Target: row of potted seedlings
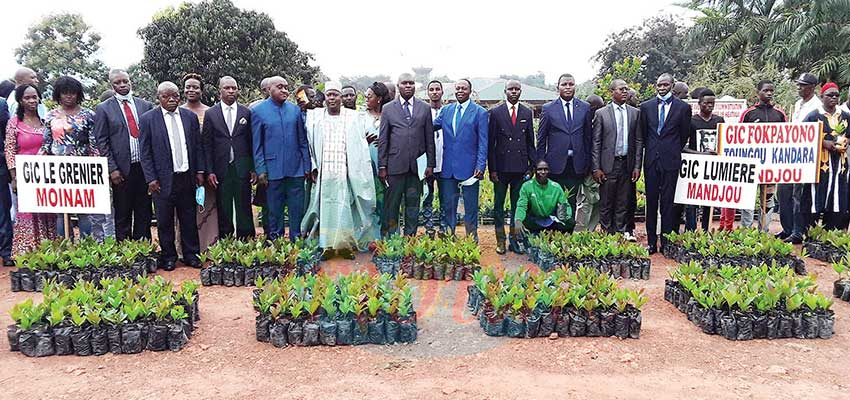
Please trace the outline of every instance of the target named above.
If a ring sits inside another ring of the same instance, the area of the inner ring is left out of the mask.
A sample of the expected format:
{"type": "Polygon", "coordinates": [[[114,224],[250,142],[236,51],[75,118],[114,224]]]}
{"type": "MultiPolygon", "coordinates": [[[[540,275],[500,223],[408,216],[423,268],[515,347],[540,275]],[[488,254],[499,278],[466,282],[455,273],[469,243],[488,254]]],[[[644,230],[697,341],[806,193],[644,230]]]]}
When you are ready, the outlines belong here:
{"type": "Polygon", "coordinates": [[[721,267],[706,267],[694,261],[681,265],[670,273],[671,278],[666,281],[664,294],[665,300],[673,304],[706,334],[716,334],[730,340],[772,339],[787,338],[812,339],[818,338],[827,339],[832,337],[834,329],[834,314],[831,308],[833,300],[817,291],[816,275],[798,276],[791,268],[774,264],[770,266],[744,267],[725,265],[721,267]]]}
{"type": "Polygon", "coordinates": [[[11,291],[16,292],[20,291],[31,292],[41,291],[45,281],[54,280],[57,284],[72,288],[78,281],[99,283],[102,278],[127,278],[134,280],[156,271],[158,252],[155,244],[147,240],[128,240],[119,242],[110,237],[99,243],[89,236],[76,243],[66,239],[42,242],[32,251],[16,256],[16,263],[19,268],[10,273],[11,291]]]}
{"type": "Polygon", "coordinates": [[[193,322],[199,318],[197,282],[185,281],[176,286],[160,277],[153,279],[142,277],[136,283],[127,278],[102,279],[97,286],[93,283],[80,281],[71,289],[48,280],[43,289],[43,303],[34,303],[32,299],[14,305],[10,313],[15,323],[6,329],[11,351],[18,351],[29,357],[75,354],[79,356],[138,353],[146,349],[151,351],[178,350],[185,346],[194,331],[193,322]]]}
{"type": "Polygon", "coordinates": [[[252,286],[258,276],[267,279],[286,276],[291,273],[300,274],[314,274],[318,272],[321,253],[316,241],[299,239],[292,243],[285,238],[269,240],[262,236],[246,241],[229,238],[224,238],[208,248],[200,257],[201,261],[204,266],[200,271],[200,277],[202,285],[207,286],[215,285],[232,286],[252,286]]]}
{"type": "Polygon", "coordinates": [[[562,267],[549,272],[505,272],[501,277],[490,267],[475,274],[474,284],[468,287],[469,296],[467,305],[474,315],[479,316],[479,322],[486,335],[520,338],[548,337],[555,334],[560,337],[600,337],[639,338],[642,321],[640,308],[648,301],[642,290],[637,291],[620,287],[616,279],[589,267],[581,267],[574,271],[562,267]]]}
{"type": "Polygon", "coordinates": [[[850,302],[850,254],[841,258],[839,261],[832,264],[833,269],[838,273],[838,279],[834,282],[833,289],[833,296],[841,300],[850,302]]]}
{"type": "Polygon", "coordinates": [[[470,280],[475,272],[480,269],[480,248],[473,238],[451,236],[432,238],[427,236],[411,237],[403,237],[396,235],[377,242],[373,256],[373,260],[379,272],[394,275],[400,272],[413,279],[422,280],[470,280]]]}
{"type": "Polygon", "coordinates": [[[808,256],[822,261],[831,262],[837,262],[846,256],[850,251],[850,234],[844,230],[826,230],[821,225],[810,227],[803,247],[808,256]]]}
{"type": "Polygon", "coordinates": [[[673,232],[666,234],[667,242],[663,250],[666,257],[673,259],[680,263],[687,263],[694,260],[705,267],[718,267],[724,265],[757,266],[764,264],[769,265],[775,263],[779,266],[787,266],[800,275],[806,274],[805,261],[794,253],[794,246],[790,243],[786,243],[772,234],[751,228],[729,231],[718,231],[708,232],[700,230],[683,232],[678,234],[673,232]]]}
{"type": "Polygon", "coordinates": [[[258,314],[256,318],[256,339],[261,342],[269,342],[276,347],[294,346],[383,344],[406,343],[414,342],[417,337],[417,324],[412,302],[412,291],[409,280],[400,274],[394,278],[388,274],[373,275],[363,272],[337,276],[335,280],[323,274],[300,276],[294,274],[269,280],[258,278],[257,287],[253,293],[253,305],[258,314]]]}
{"type": "Polygon", "coordinates": [[[590,268],[617,277],[649,280],[651,262],[647,250],[643,246],[627,241],[621,234],[614,235],[598,232],[577,232],[572,234],[552,231],[544,231],[537,235],[530,236],[528,240],[528,251],[530,261],[536,264],[545,271],[567,266],[573,269],[584,267],[590,268]]]}

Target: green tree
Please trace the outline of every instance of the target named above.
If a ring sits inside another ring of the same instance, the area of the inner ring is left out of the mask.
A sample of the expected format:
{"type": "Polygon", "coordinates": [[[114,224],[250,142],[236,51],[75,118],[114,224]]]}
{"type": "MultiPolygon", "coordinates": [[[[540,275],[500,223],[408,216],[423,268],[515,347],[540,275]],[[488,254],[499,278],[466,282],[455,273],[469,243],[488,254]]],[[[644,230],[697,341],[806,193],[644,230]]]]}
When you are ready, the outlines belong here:
{"type": "Polygon", "coordinates": [[[139,29],[138,33],[144,42],[144,54],[141,65],[156,82],[168,80],[178,82],[184,74],[191,72],[200,74],[207,84],[205,98],[210,103],[217,97],[216,84],[219,78],[226,75],[233,76],[243,89],[243,94],[249,93],[257,96],[259,92],[259,82],[264,77],[279,75],[287,79],[291,88],[300,83],[313,83],[320,72],[318,67],[311,65],[314,56],[303,51],[283,32],[277,30],[270,16],[264,13],[239,9],[230,0],[210,0],[197,3],[184,3],[180,6],[167,8],[156,14],[150,24],[139,29]]]}
{"type": "Polygon", "coordinates": [[[611,67],[611,72],[605,74],[596,80],[596,85],[595,94],[599,95],[606,103],[612,100],[610,89],[610,85],[614,79],[621,79],[625,81],[629,87],[637,92],[639,99],[646,99],[653,95],[653,84],[648,84],[640,83],[639,78],[643,69],[643,61],[637,57],[628,57],[620,61],[614,61],[611,67]]]}
{"type": "Polygon", "coordinates": [[[379,82],[394,81],[394,79],[391,79],[389,75],[378,74],[380,75],[362,75],[347,77],[349,76],[340,76],[340,83],[343,85],[351,85],[355,87],[359,93],[365,93],[366,89],[370,86],[375,82],[379,82]]]}
{"type": "Polygon", "coordinates": [[[696,53],[692,48],[685,45],[687,32],[686,27],[676,18],[672,16],[657,16],[644,20],[641,24],[627,28],[620,32],[609,35],[602,49],[591,59],[601,65],[596,80],[608,74],[614,73],[614,64],[628,58],[639,58],[642,62],[642,67],[634,77],[632,82],[644,85],[653,85],[660,74],[670,73],[678,79],[683,79],[694,64],[697,57],[696,53]]]}
{"type": "Polygon", "coordinates": [[[718,96],[729,96],[739,99],[746,99],[749,105],[755,104],[757,97],[756,85],[760,80],[765,79],[773,81],[775,85],[774,101],[783,111],[790,112],[791,108],[798,97],[795,82],[788,78],[788,71],[778,69],[774,64],[769,63],[758,69],[750,68],[738,73],[733,65],[718,68],[705,64],[699,66],[689,78],[690,88],[709,87],[718,96]]]}
{"type": "Polygon", "coordinates": [[[63,13],[45,17],[29,28],[23,44],[15,50],[15,56],[18,63],[29,67],[36,71],[43,86],[63,75],[69,75],[80,79],[88,89],[90,95],[97,97],[98,84],[106,81],[107,67],[96,57],[100,47],[101,36],[92,30],[79,14],[63,13]]]}

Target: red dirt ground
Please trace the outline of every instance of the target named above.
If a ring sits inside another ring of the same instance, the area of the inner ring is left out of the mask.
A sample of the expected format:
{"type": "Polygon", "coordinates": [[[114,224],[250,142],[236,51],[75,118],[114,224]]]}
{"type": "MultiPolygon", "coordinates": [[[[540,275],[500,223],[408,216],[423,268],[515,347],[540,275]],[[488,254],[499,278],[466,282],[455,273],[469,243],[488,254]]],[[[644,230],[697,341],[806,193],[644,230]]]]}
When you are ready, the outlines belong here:
{"type": "MultiPolygon", "coordinates": [[[[464,308],[467,282],[416,282],[420,325],[419,340],[413,345],[293,348],[280,349],[255,341],[250,288],[204,287],[200,289],[201,321],[188,346],[181,351],[93,357],[64,356],[35,359],[0,349],[0,398],[19,399],[43,398],[58,399],[96,398],[125,399],[294,398],[349,399],[353,398],[412,399],[541,399],[546,398],[625,399],[850,399],[847,356],[850,349],[850,303],[836,301],[835,336],[829,340],[760,340],[737,342],[703,334],[672,306],[663,300],[663,284],[670,261],[656,254],[650,281],[626,281],[626,286],[645,288],[651,299],[644,308],[641,340],[622,340],[610,338],[540,339],[529,340],[486,337],[464,308]]],[[[518,269],[528,262],[518,255],[496,256],[491,227],[481,227],[484,263],[518,269]]],[[[31,295],[40,300],[40,294],[10,293],[7,268],[0,271],[0,323],[11,324],[8,309],[31,295]]],[[[359,255],[356,261],[331,260],[322,264],[324,272],[335,273],[371,267],[368,255],[359,255]]],[[[824,263],[807,259],[808,270],[818,273],[822,292],[829,293],[835,274],[824,263]]],[[[187,267],[161,274],[173,280],[198,279],[198,271],[187,267]]],[[[9,347],[4,334],[0,346],[9,347]]]]}

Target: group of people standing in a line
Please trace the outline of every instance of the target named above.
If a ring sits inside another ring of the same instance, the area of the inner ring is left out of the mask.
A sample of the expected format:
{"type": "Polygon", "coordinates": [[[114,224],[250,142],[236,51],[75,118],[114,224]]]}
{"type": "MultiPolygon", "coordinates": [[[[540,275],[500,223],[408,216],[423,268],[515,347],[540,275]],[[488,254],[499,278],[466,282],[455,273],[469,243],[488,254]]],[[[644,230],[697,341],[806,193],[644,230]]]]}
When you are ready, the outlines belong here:
{"type": "MultiPolygon", "coordinates": [[[[201,102],[205,82],[196,74],[185,75],[182,90],[170,81],[158,84],[156,105],[134,95],[129,74],[121,69],[109,73],[111,88],[94,111],[83,107],[83,84],[71,77],[59,77],[51,87],[57,109],[45,110],[34,71],[22,67],[6,100],[0,99],[0,123],[6,123],[4,162],[0,163],[0,250],[5,265],[14,265],[13,256],[30,250],[41,241],[63,235],[64,224],[54,214],[10,214],[15,188],[15,157],[19,154],[102,156],[108,160],[113,202],[113,215],[79,215],[79,232],[99,239],[113,234],[118,239],[149,239],[154,204],[163,269],[174,269],[180,250],[184,264],[199,267],[198,253],[221,236],[254,237],[253,205],[262,206],[263,229],[271,240],[284,235],[287,217],[290,240],[303,236],[317,239],[328,257],[337,254],[349,258],[391,233],[416,234],[421,212],[427,235],[456,233],[458,200],[463,197],[465,233],[477,239],[479,182],[487,177],[494,183],[497,253],[524,252],[524,234],[544,230],[597,230],[621,234],[633,242],[637,180],[645,178],[647,236],[650,254],[658,250],[659,234],[677,231],[684,219],[686,229],[697,229],[698,214],[702,211],[701,228],[709,229],[709,208],[673,204],[682,152],[712,152],[697,146],[697,131],[715,130],[723,118],[713,114],[716,97],[708,87],[693,90],[666,73],[656,79],[656,96],[638,105],[635,92],[620,78],[610,83],[611,104],[594,95],[584,101],[575,97],[576,81],[569,73],[558,77],[558,98],[543,106],[536,133],[533,110],[520,102],[523,85],[513,79],[505,82],[505,102],[487,111],[472,100],[472,81],[463,78],[453,85],[456,101],[444,106],[442,82],[432,81],[427,84],[427,102],[416,98],[414,76],[403,73],[395,83],[374,82],[364,93],[365,109],[358,110],[356,88],[327,81],[323,93],[305,85],[296,89],[291,103],[289,83],[279,75],[261,80],[264,97],[248,106],[238,103],[240,88],[234,77],[224,76],[218,82],[220,102],[209,108],[201,102]],[[690,96],[698,102],[700,112],[694,115],[685,100],[690,96]],[[439,197],[439,212],[432,210],[436,191],[439,197]]],[[[818,79],[805,73],[797,81],[801,98],[795,105],[792,121],[824,121],[825,136],[819,184],[777,185],[783,238],[798,243],[807,227],[821,220],[828,227],[845,229],[850,220],[846,148],[847,104],[839,106],[838,87],[830,82],[821,87],[821,99],[814,94],[818,79]]],[[[759,101],[742,115],[742,122],[786,122],[786,115],[773,104],[774,83],[762,80],[757,87],[759,101]]],[[[721,229],[731,229],[735,210],[721,210],[721,229]]],[[[753,210],[742,210],[741,225],[753,224],[753,210]]],[[[764,186],[766,208],[772,209],[773,187],[764,186]]],[[[771,217],[759,214],[759,225],[765,230],[771,217]]]]}

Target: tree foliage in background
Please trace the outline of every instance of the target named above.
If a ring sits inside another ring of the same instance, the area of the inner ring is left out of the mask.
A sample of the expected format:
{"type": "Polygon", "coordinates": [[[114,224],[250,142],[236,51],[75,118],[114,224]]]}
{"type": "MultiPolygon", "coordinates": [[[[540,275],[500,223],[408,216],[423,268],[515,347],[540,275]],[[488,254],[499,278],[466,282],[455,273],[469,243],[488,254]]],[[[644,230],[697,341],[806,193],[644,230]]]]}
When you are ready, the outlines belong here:
{"type": "Polygon", "coordinates": [[[843,86],[850,84],[850,60],[847,55],[850,50],[850,28],[847,23],[850,19],[850,0],[692,0],[687,7],[701,12],[688,35],[690,47],[707,46],[702,63],[715,68],[722,68],[739,77],[746,77],[749,71],[758,71],[772,64],[788,78],[803,72],[812,72],[818,75],[822,81],[834,81],[843,86]]]}
{"type": "Polygon", "coordinates": [[[187,73],[193,72],[201,75],[206,82],[205,99],[212,103],[217,96],[217,83],[219,78],[226,75],[234,76],[243,90],[243,102],[259,96],[259,83],[262,77],[280,75],[287,79],[291,88],[302,82],[313,83],[320,72],[318,67],[311,65],[314,57],[309,53],[303,52],[285,33],[276,29],[272,20],[268,14],[238,9],[230,0],[210,0],[197,3],[184,3],[176,8],[170,7],[158,13],[150,24],[139,29],[138,33],[144,42],[144,54],[141,65],[155,81],[171,80],[181,85],[181,79],[187,73]]]}
{"type": "Polygon", "coordinates": [[[504,74],[499,76],[499,78],[509,80],[511,79],[516,80],[523,84],[539,88],[550,90],[556,90],[556,85],[547,85],[545,81],[545,74],[539,70],[536,74],[528,75],[524,76],[504,74]]]}
{"type": "Polygon", "coordinates": [[[43,86],[51,83],[60,76],[69,75],[80,79],[88,89],[89,95],[96,98],[107,79],[107,67],[96,57],[100,47],[101,36],[91,30],[91,26],[84,21],[81,15],[72,13],[62,13],[45,17],[29,28],[23,44],[15,50],[16,62],[35,70],[43,86]]]}
{"type": "Polygon", "coordinates": [[[639,78],[643,69],[643,61],[637,57],[628,57],[619,61],[614,61],[611,67],[611,72],[607,73],[596,80],[595,94],[599,95],[606,103],[612,100],[611,92],[609,88],[614,79],[623,79],[628,86],[636,91],[640,100],[646,99],[652,96],[654,92],[653,88],[655,84],[645,84],[640,82],[639,78]]]}
{"type": "Polygon", "coordinates": [[[347,76],[340,76],[340,83],[343,85],[351,85],[355,87],[359,93],[365,93],[365,90],[375,82],[379,82],[394,81],[394,79],[391,79],[389,75],[378,74],[380,75],[361,75],[349,77],[347,76]]]}
{"type": "Polygon", "coordinates": [[[773,81],[775,85],[774,103],[787,113],[791,112],[791,108],[798,97],[795,82],[787,78],[787,74],[780,70],[774,64],[767,64],[759,69],[752,68],[745,71],[740,75],[732,71],[734,66],[717,68],[706,65],[699,66],[690,77],[689,82],[690,88],[705,87],[711,88],[717,96],[729,96],[739,99],[746,99],[750,105],[755,104],[757,97],[756,85],[760,80],[765,79],[773,81]]]}
{"type": "Polygon", "coordinates": [[[653,85],[660,74],[665,73],[672,73],[676,79],[683,80],[697,59],[697,54],[692,47],[686,46],[687,29],[682,22],[672,15],[652,17],[635,26],[627,28],[620,32],[609,35],[603,48],[591,59],[601,65],[596,80],[614,72],[615,63],[630,58],[639,58],[642,62],[642,67],[629,83],[639,83],[643,85],[653,85]]]}

